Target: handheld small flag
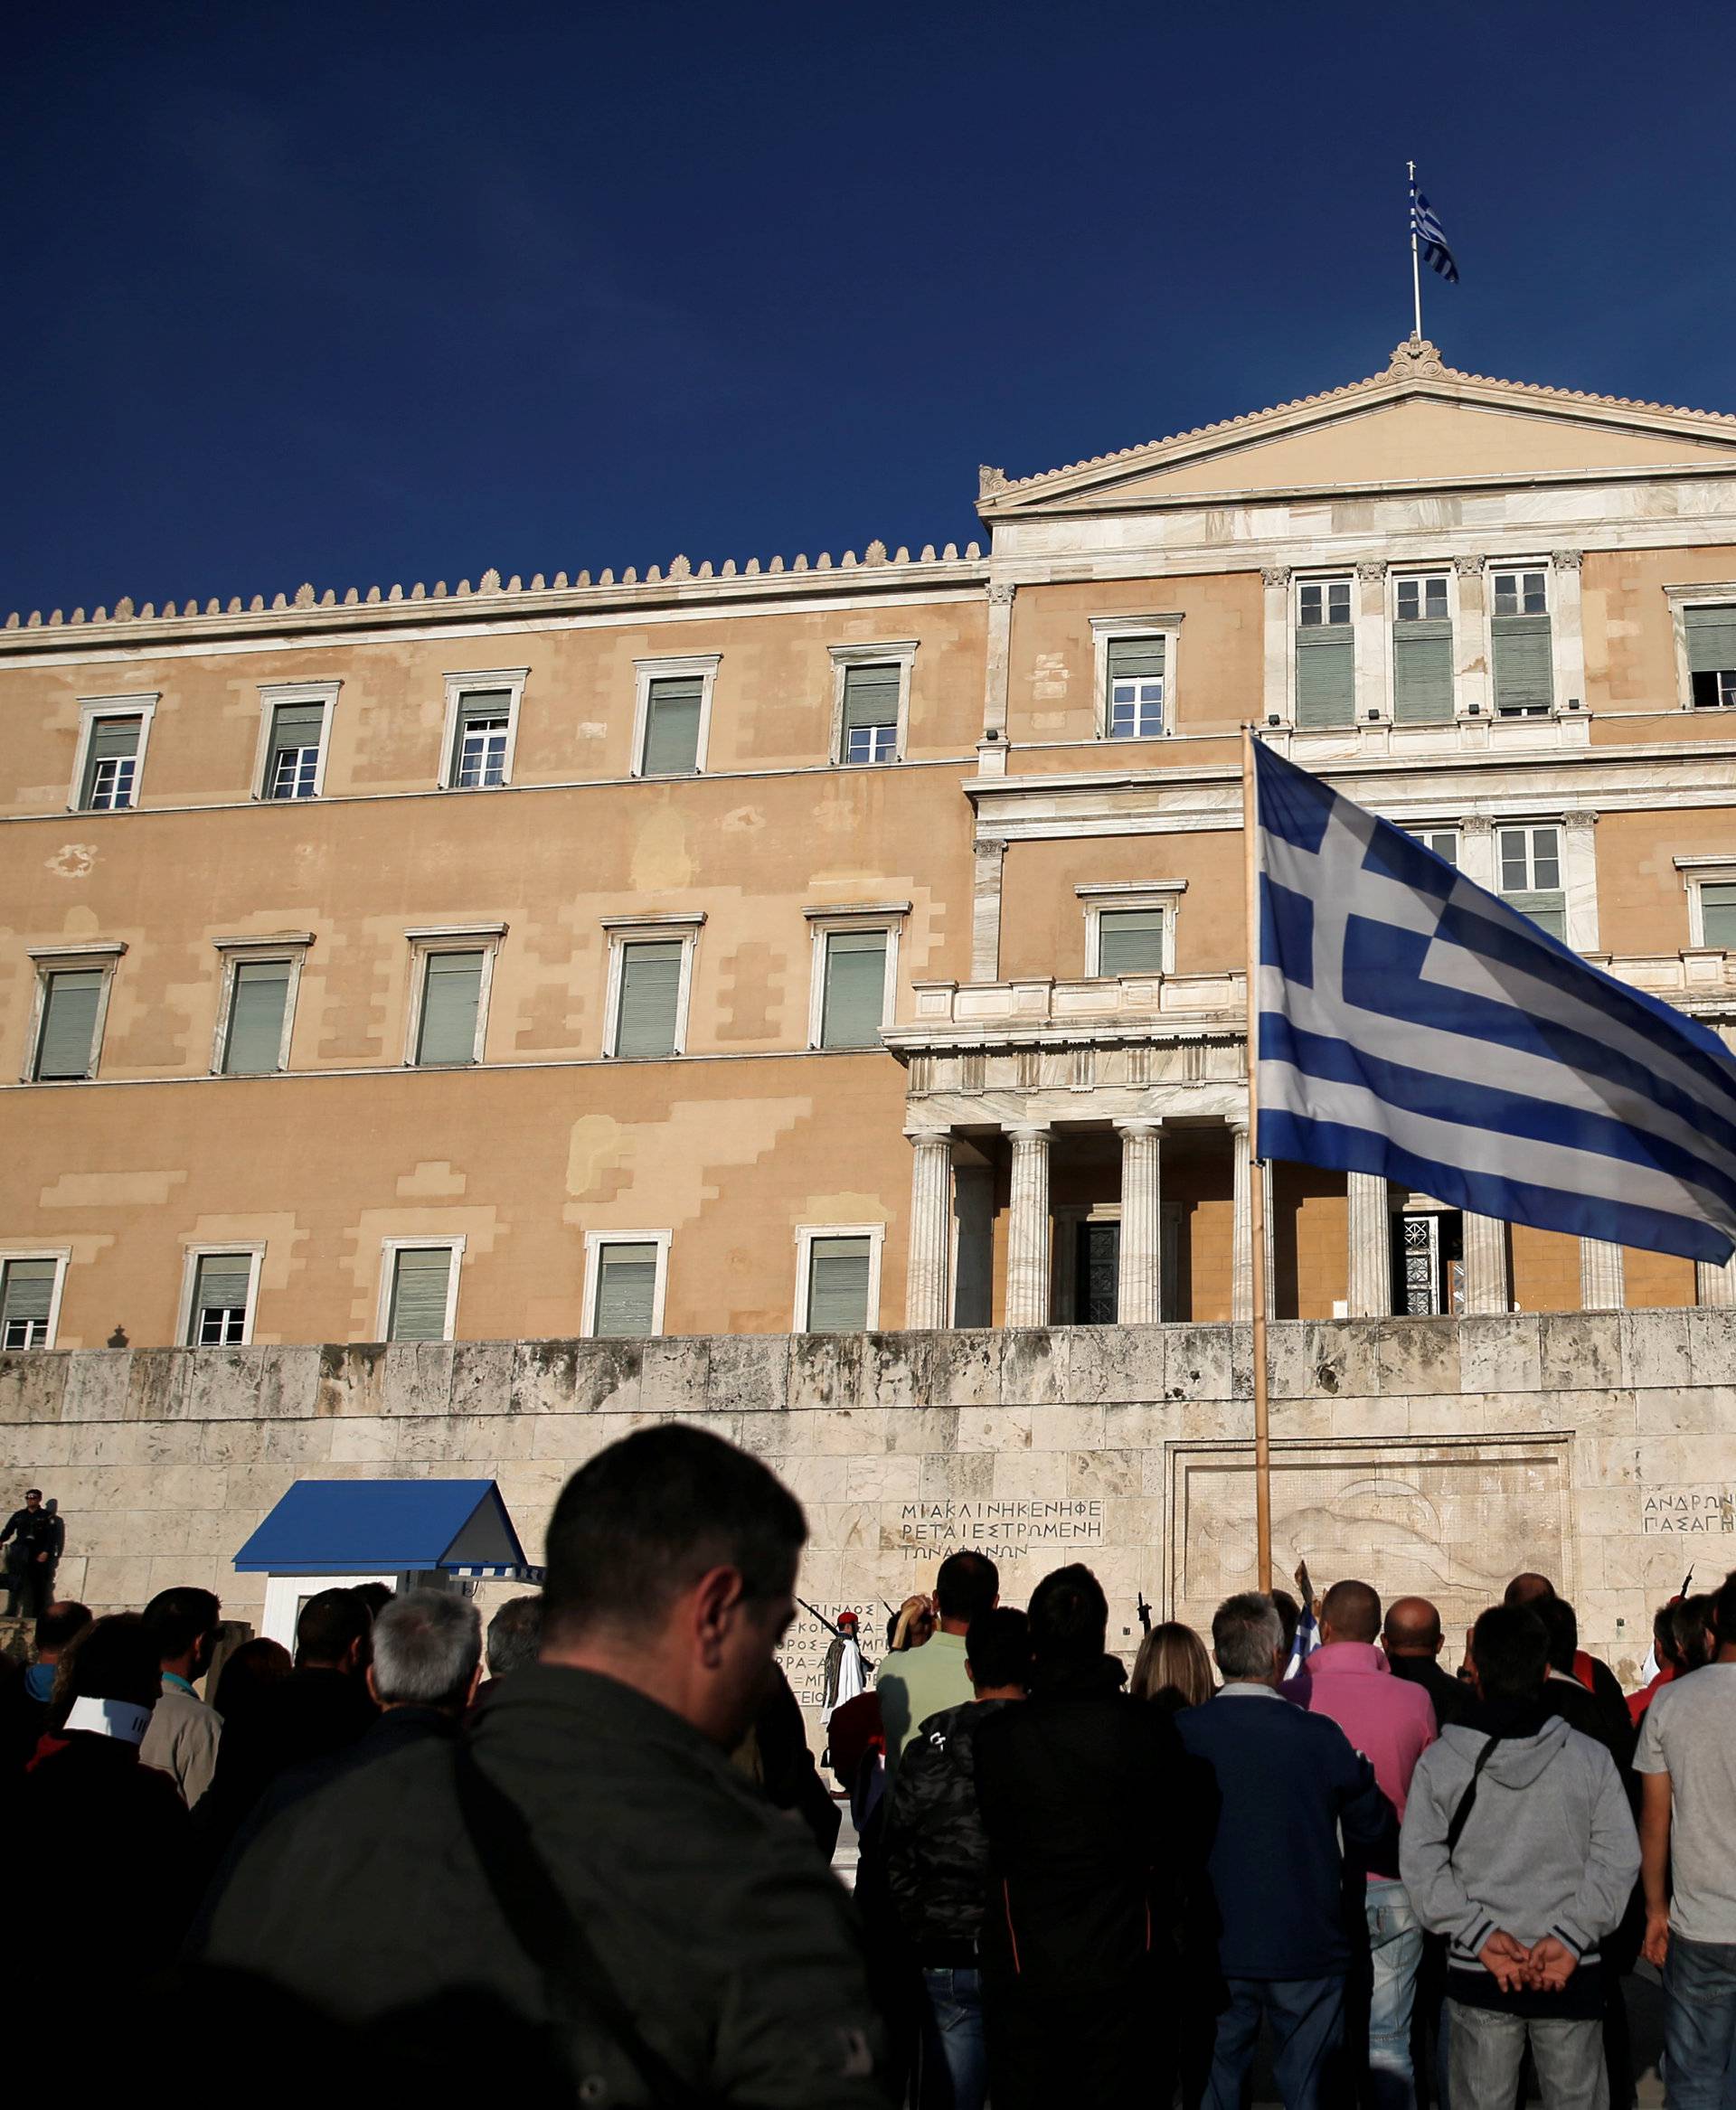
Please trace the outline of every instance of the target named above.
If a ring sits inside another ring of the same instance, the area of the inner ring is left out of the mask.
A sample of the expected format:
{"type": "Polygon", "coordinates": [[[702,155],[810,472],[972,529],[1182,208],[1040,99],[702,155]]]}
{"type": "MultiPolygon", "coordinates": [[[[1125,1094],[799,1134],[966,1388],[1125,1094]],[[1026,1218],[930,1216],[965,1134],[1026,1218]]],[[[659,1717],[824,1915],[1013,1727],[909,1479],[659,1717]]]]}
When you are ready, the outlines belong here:
{"type": "Polygon", "coordinates": [[[1411,229],[1420,244],[1422,259],[1449,284],[1458,282],[1458,267],[1439,221],[1423,195],[1413,187],[1411,193],[1411,229]]]}
{"type": "Polygon", "coordinates": [[[1292,1647],[1284,1675],[1287,1682],[1298,1675],[1311,1653],[1322,1644],[1314,1607],[1314,1593],[1305,1560],[1297,1566],[1294,1577],[1299,1595],[1299,1617],[1292,1647]]]}
{"type": "Polygon", "coordinates": [[[1515,908],[1474,883],[1401,829],[1375,817],[1256,739],[1259,881],[1257,1155],[1389,1177],[1464,1210],[1548,1229],[1722,1264],[1736,1250],[1736,1059],[1710,1029],[1592,966],[1515,908]]]}

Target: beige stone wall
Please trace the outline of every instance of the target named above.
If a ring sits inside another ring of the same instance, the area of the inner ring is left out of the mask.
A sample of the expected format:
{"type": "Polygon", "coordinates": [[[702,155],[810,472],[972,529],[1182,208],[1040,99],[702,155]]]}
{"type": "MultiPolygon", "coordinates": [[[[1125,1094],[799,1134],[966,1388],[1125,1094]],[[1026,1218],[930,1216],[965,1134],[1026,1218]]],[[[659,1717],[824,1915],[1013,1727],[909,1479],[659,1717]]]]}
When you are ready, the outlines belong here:
{"type": "Polygon", "coordinates": [[[1684,703],[1675,653],[1672,609],[1664,590],[1666,586],[1730,582],[1736,578],[1736,554],[1729,546],[1588,551],[1581,568],[1589,708],[1675,711],[1684,703]]]}
{"type": "MultiPolygon", "coordinates": [[[[133,1605],[173,1581],[212,1586],[240,1617],[261,1605],[261,1582],[233,1574],[231,1555],[296,1478],[497,1477],[532,1560],[558,1487],[596,1449],[650,1419],[693,1418],[765,1456],[805,1501],[812,1533],[800,1592],[823,1609],[873,1609],[931,1583],[939,1559],[955,1545],[985,1546],[1001,1562],[1006,1599],[1021,1604],[1049,1568],[1082,1558],[1109,1592],[1117,1646],[1137,1644],[1136,1595],[1202,1625],[1219,1596],[1252,1581],[1250,1371],[1246,1329],[1189,1327],[606,1342],[524,1341],[386,1348],[296,1347],[0,1357],[0,1427],[10,1484],[41,1484],[66,1517],[68,1550],[61,1587],[101,1609],[133,1605]]],[[[1578,1605],[1583,1634],[1631,1685],[1648,1643],[1650,1614],[1692,1566],[1707,1583],[1736,1560],[1736,1314],[1668,1311],[1601,1315],[1279,1325],[1272,1331],[1275,1559],[1281,1575],[1305,1556],[1317,1584],[1355,1572],[1390,1595],[1417,1589],[1440,1604],[1454,1638],[1518,1568],[1542,1567],[1578,1605]]],[[[789,1653],[799,1680],[812,1674],[814,1633],[797,1629],[789,1653]]]]}

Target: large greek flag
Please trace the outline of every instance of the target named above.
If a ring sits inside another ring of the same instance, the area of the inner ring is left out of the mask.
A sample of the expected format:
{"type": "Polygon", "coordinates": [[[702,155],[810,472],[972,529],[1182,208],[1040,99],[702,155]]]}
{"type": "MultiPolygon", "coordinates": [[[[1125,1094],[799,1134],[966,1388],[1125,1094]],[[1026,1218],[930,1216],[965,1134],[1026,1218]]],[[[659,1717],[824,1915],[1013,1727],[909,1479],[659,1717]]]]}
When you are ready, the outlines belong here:
{"type": "Polygon", "coordinates": [[[1259,1154],[1386,1176],[1466,1210],[1529,1225],[1720,1263],[1729,1259],[1736,1229],[1736,1060],[1710,1030],[1589,965],[1529,919],[1430,852],[1256,740],[1261,905],[1259,990],[1259,1154]]]}

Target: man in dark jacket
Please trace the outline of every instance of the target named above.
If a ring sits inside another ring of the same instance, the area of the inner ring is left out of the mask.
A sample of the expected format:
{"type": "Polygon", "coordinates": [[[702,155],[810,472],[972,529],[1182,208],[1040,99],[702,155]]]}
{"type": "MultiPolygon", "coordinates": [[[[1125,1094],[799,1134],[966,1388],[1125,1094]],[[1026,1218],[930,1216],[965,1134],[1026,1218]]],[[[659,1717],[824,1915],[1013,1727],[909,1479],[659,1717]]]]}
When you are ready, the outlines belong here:
{"type": "Polygon", "coordinates": [[[52,1597],[56,1568],[64,1548],[64,1521],[50,1508],[44,1508],[41,1490],[26,1489],[23,1508],[11,1514],[0,1534],[0,1547],[5,1549],[7,1596],[6,1616],[19,1615],[21,1597],[24,1615],[33,1620],[42,1617],[52,1597]]]}
{"type": "Polygon", "coordinates": [[[1355,2100],[1344,2045],[1344,1992],[1353,1957],[1344,1907],[1344,1848],[1373,1860],[1396,1850],[1396,1814],[1376,1785],[1373,1769],[1331,1718],[1284,1703],[1277,1690],[1285,1670],[1281,1623],[1268,1597],[1250,1593],[1227,1598],[1213,1616],[1213,1653],[1225,1682],[1214,1699],[1177,1717],[1181,1742],[1212,1770],[1221,1803],[1208,1867],[1220,1916],[1219,1961],[1230,2000],[1219,2021],[1207,2103],[1211,2110],[1238,2110],[1263,2014],[1270,2019],[1275,2040],[1274,2077],[1288,2110],[1316,2110],[1355,2100]]]}
{"type": "MultiPolygon", "coordinates": [[[[241,1862],[213,1916],[203,1955],[224,1971],[225,2022],[258,1988],[346,2032],[348,2086],[371,2058],[398,2069],[397,2096],[436,2087],[442,2102],[497,2096],[501,2058],[511,2058],[514,2097],[530,2104],[750,2104],[758,2110],[876,2110],[875,2036],[848,1898],[799,1829],[770,1806],[728,1759],[760,1701],[778,1641],[788,1625],[804,1521],[800,1506],[760,1462],[697,1427],[668,1424],[639,1431],[602,1451],[568,1482],[550,1522],[542,1660],[508,1679],[464,1747],[427,1740],[354,1772],[269,1824],[241,1862]]],[[[273,2049],[296,2050],[296,2032],[279,2030],[273,2049]]]]}
{"type": "Polygon", "coordinates": [[[996,2110],[1047,2110],[1169,2100],[1175,1993],[1171,1947],[1184,1861],[1203,1828],[1186,1765],[1167,1711],[1128,1698],[1122,1664],[1105,1654],[1109,1607],[1090,1569],[1072,1565],[1045,1577],[1030,1599],[1031,1696],[981,1724],[975,1736],[977,1796],[990,1851],[990,1899],[981,1935],[982,1992],[992,2099],[996,2110]]]}
{"type": "Polygon", "coordinates": [[[1461,1717],[1471,1700],[1470,1688],[1441,1669],[1439,1661],[1444,1638],[1439,1611],[1430,1601],[1416,1596],[1396,1599],[1387,1609],[1381,1641],[1392,1674],[1424,1688],[1434,1708],[1438,1730],[1461,1717]]]}
{"type": "Polygon", "coordinates": [[[997,1607],[976,1615],[967,1635],[967,1669],[976,1698],[929,1717],[907,1743],[899,1772],[888,1794],[882,1843],[886,1885],[922,1975],[928,2011],[919,2070],[919,2110],[982,2110],[987,2081],[976,1946],[986,1899],[989,1854],[975,1790],[975,1738],[979,1729],[1005,1706],[1025,1698],[1029,1657],[1028,1620],[1020,1610],[997,1607]]]}

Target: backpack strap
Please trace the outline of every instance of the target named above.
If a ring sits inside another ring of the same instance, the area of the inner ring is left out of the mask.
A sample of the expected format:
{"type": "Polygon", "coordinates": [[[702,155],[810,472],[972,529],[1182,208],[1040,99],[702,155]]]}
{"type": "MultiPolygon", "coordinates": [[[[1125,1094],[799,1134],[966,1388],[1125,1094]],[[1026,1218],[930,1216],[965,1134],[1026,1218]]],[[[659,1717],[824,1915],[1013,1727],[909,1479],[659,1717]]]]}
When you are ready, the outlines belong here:
{"type": "Polygon", "coordinates": [[[1480,1776],[1497,1747],[1504,1739],[1498,1736],[1489,1736],[1477,1757],[1470,1779],[1455,1809],[1446,1836],[1447,1859],[1449,1864],[1475,1805],[1480,1776]]]}

